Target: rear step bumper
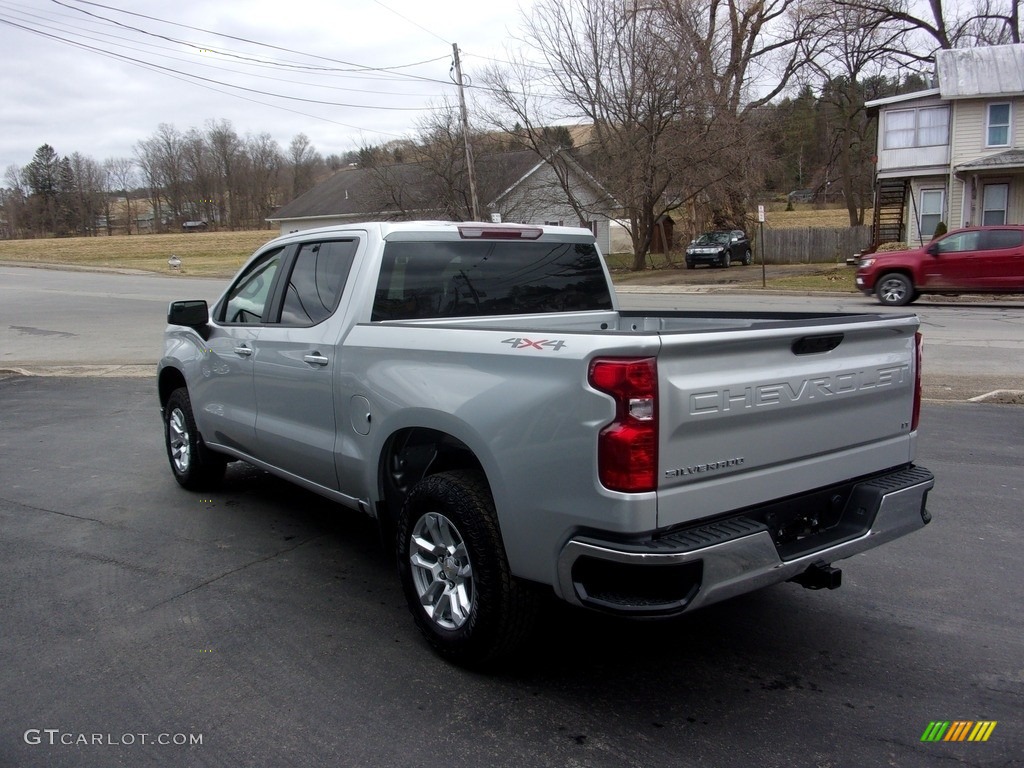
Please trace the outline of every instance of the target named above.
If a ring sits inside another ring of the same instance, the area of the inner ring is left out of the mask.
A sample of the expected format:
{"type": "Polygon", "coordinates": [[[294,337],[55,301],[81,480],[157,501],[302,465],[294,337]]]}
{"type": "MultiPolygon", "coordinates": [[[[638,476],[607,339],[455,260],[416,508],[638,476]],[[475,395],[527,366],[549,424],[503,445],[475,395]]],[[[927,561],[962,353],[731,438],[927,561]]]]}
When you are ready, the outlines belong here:
{"type": "Polygon", "coordinates": [[[616,541],[580,535],[569,540],[561,551],[558,566],[559,589],[563,597],[574,604],[615,613],[638,616],[670,616],[780,582],[797,579],[809,569],[817,569],[915,531],[931,521],[926,506],[927,495],[934,485],[933,475],[925,468],[910,466],[871,478],[853,486],[845,521],[802,541],[797,550],[791,543],[777,546],[767,525],[751,515],[741,515],[656,538],[616,541]],[[865,521],[859,525],[852,524],[853,517],[865,521]]]}

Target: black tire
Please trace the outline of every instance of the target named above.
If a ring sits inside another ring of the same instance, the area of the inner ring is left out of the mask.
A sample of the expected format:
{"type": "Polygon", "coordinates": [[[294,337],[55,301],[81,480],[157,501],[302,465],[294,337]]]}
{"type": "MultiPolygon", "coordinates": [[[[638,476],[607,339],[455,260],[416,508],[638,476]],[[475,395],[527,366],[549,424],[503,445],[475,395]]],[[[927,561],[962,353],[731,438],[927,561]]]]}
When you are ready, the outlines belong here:
{"type": "Polygon", "coordinates": [[[909,304],[917,298],[912,282],[905,274],[893,272],[882,275],[876,283],[875,291],[878,301],[884,305],[893,306],[903,306],[909,304]]]}
{"type": "Polygon", "coordinates": [[[687,262],[686,264],[686,268],[691,270],[695,268],[695,263],[691,262],[687,262]]]}
{"type": "Polygon", "coordinates": [[[744,254],[741,262],[743,266],[747,266],[751,265],[752,261],[752,255],[751,250],[747,249],[744,254]]]}
{"type": "Polygon", "coordinates": [[[187,389],[179,388],[172,392],[164,409],[164,428],[165,444],[170,465],[176,481],[183,487],[190,490],[204,490],[217,485],[223,477],[228,458],[207,448],[203,443],[196,425],[187,389]]]}
{"type": "Polygon", "coordinates": [[[511,576],[491,495],[484,477],[477,471],[459,470],[434,474],[418,482],[406,500],[399,519],[397,542],[398,567],[407,602],[417,626],[433,649],[447,660],[469,667],[488,667],[511,654],[527,636],[535,620],[540,603],[536,588],[511,576]]]}
{"type": "Polygon", "coordinates": [[[731,265],[731,252],[727,250],[720,258],[719,262],[719,266],[723,268],[729,268],[731,265]]]}

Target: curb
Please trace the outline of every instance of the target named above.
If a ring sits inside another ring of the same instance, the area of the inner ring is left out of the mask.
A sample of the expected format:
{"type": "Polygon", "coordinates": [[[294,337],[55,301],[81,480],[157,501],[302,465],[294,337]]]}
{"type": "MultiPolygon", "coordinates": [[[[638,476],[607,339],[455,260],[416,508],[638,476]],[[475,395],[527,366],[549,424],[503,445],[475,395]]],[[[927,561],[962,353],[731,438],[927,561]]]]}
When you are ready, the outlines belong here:
{"type": "Polygon", "coordinates": [[[14,376],[33,377],[61,377],[65,378],[86,377],[111,378],[140,378],[156,376],[156,364],[148,365],[126,364],[96,365],[52,366],[13,367],[0,367],[0,378],[6,378],[14,376]]]}

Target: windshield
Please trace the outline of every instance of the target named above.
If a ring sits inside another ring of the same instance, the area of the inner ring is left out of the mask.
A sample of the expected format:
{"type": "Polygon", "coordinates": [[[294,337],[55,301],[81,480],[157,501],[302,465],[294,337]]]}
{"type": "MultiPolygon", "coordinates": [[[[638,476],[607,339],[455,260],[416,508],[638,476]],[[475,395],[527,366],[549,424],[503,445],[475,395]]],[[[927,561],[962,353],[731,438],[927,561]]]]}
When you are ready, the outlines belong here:
{"type": "Polygon", "coordinates": [[[696,244],[701,245],[727,244],[730,240],[729,234],[724,232],[713,232],[703,234],[697,239],[696,244]]]}
{"type": "Polygon", "coordinates": [[[371,317],[373,321],[598,310],[610,310],[612,305],[609,287],[595,245],[582,243],[474,241],[392,242],[386,245],[371,317]]]}

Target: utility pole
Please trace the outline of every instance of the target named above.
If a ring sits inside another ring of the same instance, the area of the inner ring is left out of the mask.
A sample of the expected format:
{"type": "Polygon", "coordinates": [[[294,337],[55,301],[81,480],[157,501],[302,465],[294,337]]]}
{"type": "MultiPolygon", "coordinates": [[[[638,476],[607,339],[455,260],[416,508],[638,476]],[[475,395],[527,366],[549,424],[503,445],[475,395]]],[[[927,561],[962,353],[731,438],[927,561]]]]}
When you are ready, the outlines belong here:
{"type": "Polygon", "coordinates": [[[453,43],[454,67],[458,89],[461,118],[470,191],[472,220],[480,221],[478,197],[477,198],[475,169],[469,135],[468,115],[465,98],[463,79],[459,54],[458,45],[453,43]]]}

